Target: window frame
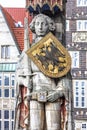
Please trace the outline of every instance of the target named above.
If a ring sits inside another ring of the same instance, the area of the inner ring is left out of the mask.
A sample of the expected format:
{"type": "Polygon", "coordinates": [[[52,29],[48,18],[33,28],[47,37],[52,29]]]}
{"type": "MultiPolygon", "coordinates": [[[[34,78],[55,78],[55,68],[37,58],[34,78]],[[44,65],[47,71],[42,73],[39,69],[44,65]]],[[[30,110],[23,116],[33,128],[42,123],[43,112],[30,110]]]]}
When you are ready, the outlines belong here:
{"type": "Polygon", "coordinates": [[[69,52],[71,56],[72,62],[72,66],[71,64],[72,68],[79,68],[80,64],[79,53],[79,51],[69,51],[69,52]],[[76,53],[76,57],[75,55],[76,53]]]}
{"type": "Polygon", "coordinates": [[[11,90],[11,97],[14,98],[15,96],[15,91],[13,87],[11,90]]]}
{"type": "Polygon", "coordinates": [[[2,88],[0,88],[0,98],[2,98],[2,88]]]}
{"type": "Polygon", "coordinates": [[[10,74],[8,73],[4,73],[4,86],[6,87],[10,86],[10,74]],[[6,83],[7,81],[8,83],[9,84],[6,83]],[[6,79],[6,77],[7,77],[7,78],[6,79]]]}
{"type": "Polygon", "coordinates": [[[74,106],[75,108],[85,108],[86,107],[86,100],[85,99],[86,98],[86,94],[85,91],[86,91],[86,85],[87,84],[85,80],[75,80],[73,81],[73,89],[74,89],[74,106]],[[79,83],[77,84],[77,82],[79,83]],[[78,100],[77,100],[78,97],[78,100]],[[77,93],[78,92],[78,94],[77,93]],[[84,83],[83,82],[84,82],[84,83]],[[76,85],[77,84],[77,85],[76,85]],[[82,84],[83,84],[83,85],[82,84]],[[78,89],[77,89],[78,88],[78,89]],[[84,89],[83,88],[84,88],[84,89]],[[83,93],[84,93],[84,94],[83,93]],[[78,105],[77,105],[78,104],[78,105]]]}
{"type": "Polygon", "coordinates": [[[82,123],[81,126],[81,130],[86,130],[87,126],[87,123],[82,123]]]}
{"type": "Polygon", "coordinates": [[[10,116],[9,114],[9,110],[4,110],[4,118],[5,120],[9,120],[10,116]]]}
{"type": "Polygon", "coordinates": [[[68,28],[70,28],[69,25],[69,20],[66,20],[66,31],[67,31],[71,30],[68,28]]]}
{"type": "Polygon", "coordinates": [[[87,0],[81,0],[77,0],[77,7],[87,6],[87,0]],[[81,3],[79,2],[81,1],[81,3]]]}
{"type": "Polygon", "coordinates": [[[0,86],[2,86],[2,74],[0,74],[0,86]]]}
{"type": "Polygon", "coordinates": [[[10,89],[8,88],[4,88],[4,98],[10,98],[10,89]],[[8,89],[8,93],[7,91],[8,89]]]}
{"type": "Polygon", "coordinates": [[[5,120],[4,123],[4,130],[7,130],[7,127],[9,130],[10,125],[9,120],[5,120]],[[9,124],[7,124],[7,123],[8,123],[9,124]],[[7,126],[8,125],[8,128],[7,126]]]}
{"type": "Polygon", "coordinates": [[[79,98],[80,97],[76,96],[76,107],[80,106],[79,105],[79,98]]]}
{"type": "Polygon", "coordinates": [[[10,59],[10,45],[1,45],[1,59],[10,59]]]}
{"type": "Polygon", "coordinates": [[[2,120],[0,120],[0,130],[2,129],[2,120]]]}
{"type": "Polygon", "coordinates": [[[78,20],[77,19],[76,24],[77,31],[87,31],[87,20],[78,20]]]}
{"type": "Polygon", "coordinates": [[[11,74],[11,87],[15,87],[15,74],[11,74]]]}

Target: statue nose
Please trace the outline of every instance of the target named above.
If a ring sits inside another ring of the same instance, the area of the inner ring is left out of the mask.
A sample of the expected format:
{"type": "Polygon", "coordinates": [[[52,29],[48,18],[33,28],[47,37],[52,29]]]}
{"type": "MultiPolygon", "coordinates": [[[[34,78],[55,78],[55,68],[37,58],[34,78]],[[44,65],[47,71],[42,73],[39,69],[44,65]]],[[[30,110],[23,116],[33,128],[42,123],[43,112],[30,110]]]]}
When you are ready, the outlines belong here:
{"type": "Polygon", "coordinates": [[[42,30],[43,25],[41,24],[39,24],[39,29],[42,30]]]}

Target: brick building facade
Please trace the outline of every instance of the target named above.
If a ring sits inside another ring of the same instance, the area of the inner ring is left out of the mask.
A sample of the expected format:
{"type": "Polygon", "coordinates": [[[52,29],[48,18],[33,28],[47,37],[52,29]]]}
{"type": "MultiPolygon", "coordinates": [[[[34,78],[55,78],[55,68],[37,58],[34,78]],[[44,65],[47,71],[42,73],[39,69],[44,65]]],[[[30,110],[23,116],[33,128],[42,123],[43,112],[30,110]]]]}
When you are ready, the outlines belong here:
{"type": "Polygon", "coordinates": [[[87,96],[86,91],[87,93],[87,0],[67,0],[66,9],[66,46],[70,53],[72,58],[72,65],[71,69],[72,79],[73,92],[74,98],[74,114],[75,126],[75,130],[87,130],[87,101],[86,103],[87,96]]]}

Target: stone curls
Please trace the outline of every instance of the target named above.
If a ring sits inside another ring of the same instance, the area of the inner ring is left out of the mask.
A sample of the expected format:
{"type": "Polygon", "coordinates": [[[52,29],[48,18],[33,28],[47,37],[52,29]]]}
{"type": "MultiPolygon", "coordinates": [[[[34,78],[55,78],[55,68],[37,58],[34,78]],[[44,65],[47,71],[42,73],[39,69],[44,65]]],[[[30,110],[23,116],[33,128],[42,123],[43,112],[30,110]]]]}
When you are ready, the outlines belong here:
{"type": "Polygon", "coordinates": [[[43,14],[37,14],[39,15],[35,16],[29,26],[31,31],[34,33],[35,33],[35,23],[37,18],[40,17],[41,19],[43,16],[49,26],[49,31],[53,32],[55,29],[56,28],[55,25],[54,21],[49,17],[43,14]]]}

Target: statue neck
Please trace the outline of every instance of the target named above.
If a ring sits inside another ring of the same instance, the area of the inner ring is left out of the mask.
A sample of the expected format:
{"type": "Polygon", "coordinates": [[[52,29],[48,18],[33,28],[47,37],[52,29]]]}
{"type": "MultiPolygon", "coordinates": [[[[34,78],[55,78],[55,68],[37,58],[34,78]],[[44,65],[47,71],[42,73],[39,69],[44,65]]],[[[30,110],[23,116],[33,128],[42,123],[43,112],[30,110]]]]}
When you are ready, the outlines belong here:
{"type": "Polygon", "coordinates": [[[35,43],[39,42],[43,37],[39,36],[41,37],[37,37],[35,40],[35,43]]]}

